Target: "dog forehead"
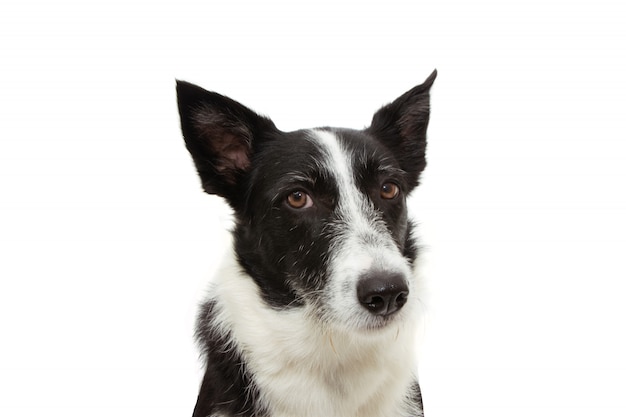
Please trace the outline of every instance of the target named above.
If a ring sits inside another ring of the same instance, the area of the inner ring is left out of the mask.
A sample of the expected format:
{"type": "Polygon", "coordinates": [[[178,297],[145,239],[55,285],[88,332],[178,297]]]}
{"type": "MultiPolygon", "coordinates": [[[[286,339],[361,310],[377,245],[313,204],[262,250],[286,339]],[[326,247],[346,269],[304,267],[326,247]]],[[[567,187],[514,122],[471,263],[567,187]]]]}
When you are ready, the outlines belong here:
{"type": "Polygon", "coordinates": [[[339,138],[336,132],[329,130],[311,130],[309,136],[310,140],[317,145],[322,156],[320,163],[340,182],[344,182],[353,176],[353,162],[352,153],[339,138]]]}
{"type": "Polygon", "coordinates": [[[390,173],[403,174],[393,154],[375,138],[362,131],[347,129],[332,129],[326,128],[312,130],[309,137],[319,148],[322,158],[320,162],[326,167],[339,182],[348,182],[358,184],[365,177],[369,177],[370,180],[377,175],[383,173],[390,173]]]}
{"type": "Polygon", "coordinates": [[[293,132],[282,132],[272,138],[259,144],[259,149],[256,150],[252,163],[255,173],[254,177],[263,182],[283,182],[292,177],[317,176],[327,176],[329,163],[327,150],[312,138],[311,130],[302,130],[293,132]]]}
{"type": "Polygon", "coordinates": [[[307,130],[288,132],[288,133],[281,132],[270,140],[262,142],[256,153],[253,163],[257,168],[265,171],[290,170],[296,167],[304,167],[315,164],[318,160],[322,158],[322,149],[314,142],[310,140],[310,135],[307,130]]]}
{"type": "Polygon", "coordinates": [[[377,179],[380,174],[400,170],[392,154],[374,138],[362,131],[337,128],[317,128],[288,132],[283,132],[263,144],[256,154],[250,179],[250,183],[255,190],[271,200],[276,199],[295,188],[302,186],[308,191],[322,194],[329,198],[336,199],[341,193],[361,194],[366,186],[377,179]]]}

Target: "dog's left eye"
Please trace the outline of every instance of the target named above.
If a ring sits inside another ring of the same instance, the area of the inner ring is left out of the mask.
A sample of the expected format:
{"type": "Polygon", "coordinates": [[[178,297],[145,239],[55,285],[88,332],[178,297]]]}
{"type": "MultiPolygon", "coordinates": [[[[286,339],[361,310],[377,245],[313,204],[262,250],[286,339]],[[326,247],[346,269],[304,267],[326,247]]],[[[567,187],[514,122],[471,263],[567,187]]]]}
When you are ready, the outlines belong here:
{"type": "Polygon", "coordinates": [[[286,201],[289,206],[295,209],[301,209],[308,208],[313,206],[313,202],[310,196],[305,192],[301,190],[297,190],[290,193],[287,197],[286,201]]]}
{"type": "Polygon", "coordinates": [[[399,187],[397,185],[393,183],[387,182],[382,185],[380,190],[380,194],[381,198],[389,200],[395,198],[399,195],[400,191],[399,187]]]}

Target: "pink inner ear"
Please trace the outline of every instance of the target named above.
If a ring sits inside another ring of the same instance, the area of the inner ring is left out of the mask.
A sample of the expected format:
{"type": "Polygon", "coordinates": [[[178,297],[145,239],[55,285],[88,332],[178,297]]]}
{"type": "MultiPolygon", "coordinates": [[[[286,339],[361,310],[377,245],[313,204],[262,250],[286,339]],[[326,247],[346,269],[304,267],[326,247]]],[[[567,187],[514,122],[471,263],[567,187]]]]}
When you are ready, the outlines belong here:
{"type": "Polygon", "coordinates": [[[226,148],[223,154],[224,159],[229,161],[233,169],[238,169],[245,170],[249,167],[250,163],[246,147],[241,145],[234,145],[226,148]]]}
{"type": "Polygon", "coordinates": [[[245,170],[250,166],[249,153],[249,148],[245,140],[241,138],[237,135],[225,132],[222,136],[212,142],[215,151],[218,155],[219,165],[217,168],[220,172],[240,170],[245,170]]]}
{"type": "Polygon", "coordinates": [[[250,154],[251,132],[246,126],[224,119],[221,115],[208,112],[197,115],[196,119],[199,139],[204,150],[206,158],[211,161],[211,164],[217,173],[222,176],[223,181],[229,184],[234,184],[237,179],[237,172],[249,169],[250,163],[250,154]]]}

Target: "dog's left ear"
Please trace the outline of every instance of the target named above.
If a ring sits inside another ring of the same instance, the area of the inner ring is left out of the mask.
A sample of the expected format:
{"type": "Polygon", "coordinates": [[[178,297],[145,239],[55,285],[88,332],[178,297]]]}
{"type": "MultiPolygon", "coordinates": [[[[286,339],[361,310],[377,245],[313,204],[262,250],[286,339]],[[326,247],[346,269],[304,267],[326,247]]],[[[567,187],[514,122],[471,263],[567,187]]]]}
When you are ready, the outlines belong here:
{"type": "Polygon", "coordinates": [[[422,84],[415,87],[404,94],[391,103],[381,108],[374,116],[370,127],[365,130],[378,138],[394,152],[403,170],[409,174],[409,184],[412,188],[418,185],[420,174],[426,166],[425,152],[426,148],[426,133],[429,121],[430,109],[430,89],[437,75],[436,69],[422,84]]]}
{"type": "Polygon", "coordinates": [[[259,115],[243,105],[227,97],[208,91],[188,82],[178,81],[177,86],[178,103],[181,122],[181,127],[187,148],[193,159],[205,191],[210,194],[216,194],[225,198],[235,209],[242,194],[241,190],[242,178],[249,172],[255,143],[277,130],[273,122],[269,119],[259,115]]]}

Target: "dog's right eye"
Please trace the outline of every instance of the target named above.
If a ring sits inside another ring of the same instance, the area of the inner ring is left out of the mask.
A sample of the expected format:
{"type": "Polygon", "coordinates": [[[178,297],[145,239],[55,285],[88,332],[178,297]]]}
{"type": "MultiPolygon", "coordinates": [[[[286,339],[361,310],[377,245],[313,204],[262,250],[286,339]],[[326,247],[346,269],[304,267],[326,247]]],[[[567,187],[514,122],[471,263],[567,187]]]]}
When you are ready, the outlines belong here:
{"type": "Polygon", "coordinates": [[[389,182],[382,184],[380,191],[380,194],[383,199],[390,200],[395,198],[399,195],[400,191],[400,189],[396,184],[389,182]]]}
{"type": "Polygon", "coordinates": [[[301,190],[297,190],[290,193],[287,197],[286,201],[289,206],[295,209],[302,209],[312,207],[313,202],[310,196],[305,192],[301,190]]]}

